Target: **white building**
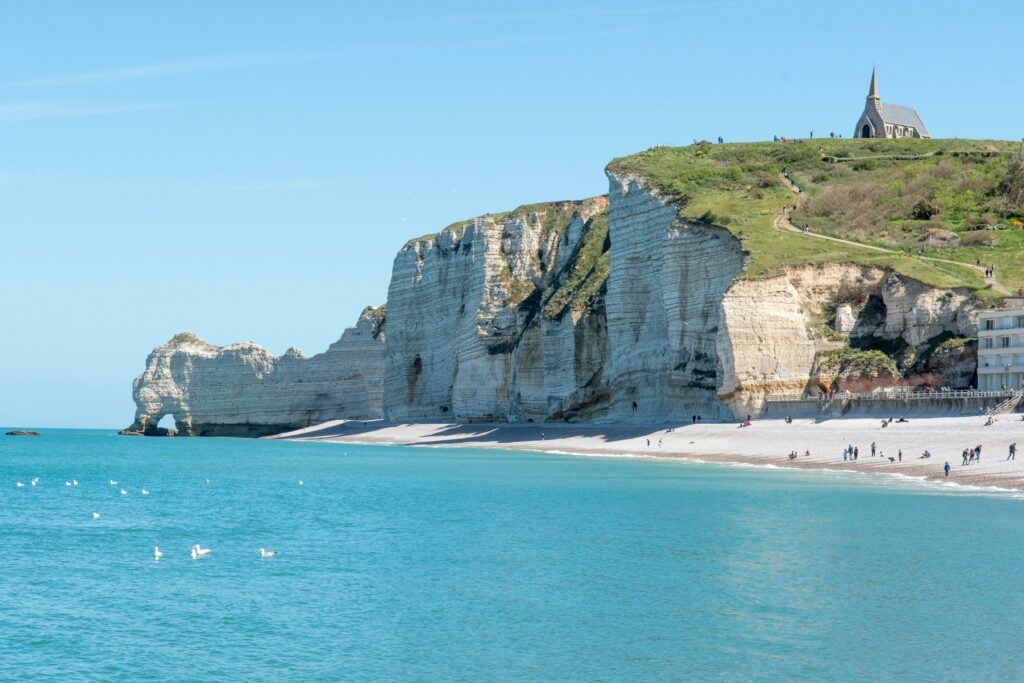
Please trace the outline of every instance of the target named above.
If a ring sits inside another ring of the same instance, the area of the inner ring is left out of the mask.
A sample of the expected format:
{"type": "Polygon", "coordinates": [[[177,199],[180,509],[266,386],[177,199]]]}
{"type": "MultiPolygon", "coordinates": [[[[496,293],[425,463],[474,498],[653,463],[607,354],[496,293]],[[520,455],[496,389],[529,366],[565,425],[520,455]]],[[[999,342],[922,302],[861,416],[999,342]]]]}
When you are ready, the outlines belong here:
{"type": "Polygon", "coordinates": [[[985,391],[998,390],[1004,387],[1011,389],[1024,389],[1024,299],[1015,299],[1006,300],[1007,308],[980,312],[978,316],[979,332],[978,359],[978,389],[985,391]]]}

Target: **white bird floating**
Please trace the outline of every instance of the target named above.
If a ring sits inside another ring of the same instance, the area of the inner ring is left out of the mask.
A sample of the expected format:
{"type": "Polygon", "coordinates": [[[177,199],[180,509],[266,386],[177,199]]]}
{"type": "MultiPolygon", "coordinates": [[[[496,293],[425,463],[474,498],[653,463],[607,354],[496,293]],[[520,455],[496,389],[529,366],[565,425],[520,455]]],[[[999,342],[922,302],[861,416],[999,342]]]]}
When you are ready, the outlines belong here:
{"type": "Polygon", "coordinates": [[[119,484],[118,483],[117,481],[111,479],[109,482],[111,486],[115,486],[119,484]]]}
{"type": "Polygon", "coordinates": [[[156,546],[154,548],[154,558],[155,560],[159,560],[164,554],[159,548],[160,547],[156,546]]]}
{"type": "Polygon", "coordinates": [[[302,486],[304,485],[304,481],[302,480],[298,480],[298,485],[302,486]]]}
{"type": "Polygon", "coordinates": [[[100,513],[96,512],[93,512],[92,515],[93,519],[99,519],[100,517],[100,513]]]}
{"type": "Polygon", "coordinates": [[[143,488],[141,490],[141,495],[149,495],[149,491],[147,489],[143,488]]]}
{"type": "Polygon", "coordinates": [[[77,480],[73,479],[72,481],[72,485],[77,487],[79,484],[77,480]]]}
{"type": "Polygon", "coordinates": [[[71,482],[69,481],[65,481],[65,485],[66,487],[70,487],[71,486],[71,482]]]}
{"type": "Polygon", "coordinates": [[[270,558],[276,556],[279,552],[272,550],[268,551],[263,548],[259,548],[260,558],[270,558]]]}
{"type": "Polygon", "coordinates": [[[39,478],[37,477],[35,477],[31,479],[30,482],[32,486],[36,486],[38,484],[39,478]]]}
{"type": "Polygon", "coordinates": [[[212,550],[208,548],[202,548],[198,543],[192,547],[191,551],[191,555],[192,559],[198,559],[199,557],[203,557],[210,554],[212,550]]]}
{"type": "Polygon", "coordinates": [[[127,493],[128,492],[124,489],[121,489],[120,492],[121,495],[126,495],[127,493]]]}
{"type": "Polygon", "coordinates": [[[16,487],[21,488],[25,486],[25,485],[23,482],[19,481],[17,482],[16,483],[16,487]]]}

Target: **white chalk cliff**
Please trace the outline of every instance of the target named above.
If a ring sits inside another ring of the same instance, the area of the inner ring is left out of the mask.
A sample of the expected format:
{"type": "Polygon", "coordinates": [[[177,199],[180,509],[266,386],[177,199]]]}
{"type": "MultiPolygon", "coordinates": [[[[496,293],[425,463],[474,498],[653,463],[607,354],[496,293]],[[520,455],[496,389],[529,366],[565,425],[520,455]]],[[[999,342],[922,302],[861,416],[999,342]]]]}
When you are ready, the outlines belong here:
{"type": "Polygon", "coordinates": [[[263,435],[337,418],[385,418],[394,421],[679,421],[698,414],[707,421],[758,412],[768,392],[792,393],[868,377],[934,376],[954,386],[966,386],[974,375],[974,347],[964,339],[976,334],[975,300],[969,290],[939,290],[880,267],[833,263],[791,266],[763,279],[746,278],[744,244],[727,228],[682,216],[682,205],[666,200],[643,176],[621,176],[609,171],[610,195],[585,200],[539,204],[464,221],[407,243],[395,257],[387,301],[387,342],[383,331],[383,309],[371,308],[326,352],[308,359],[293,349],[278,358],[250,342],[217,348],[186,332],[154,350],[133,387],[137,411],[132,433],[154,433],[162,415],[172,414],[181,434],[263,435]]]}
{"type": "MultiPolygon", "coordinates": [[[[759,411],[766,392],[798,392],[817,382],[814,363],[817,353],[845,347],[847,342],[823,335],[828,310],[840,316],[840,327],[848,326],[847,311],[837,312],[844,303],[860,310],[850,335],[862,340],[890,341],[915,348],[944,333],[959,337],[974,335],[977,330],[974,303],[968,291],[937,290],[883,269],[844,264],[790,267],[779,277],[754,280],[741,278],[744,261],[741,242],[727,229],[680,217],[678,206],[661,198],[642,178],[609,175],[611,268],[607,294],[608,335],[612,361],[608,375],[612,391],[612,417],[643,420],[684,419],[698,413],[704,419],[725,419],[759,411]]],[[[953,379],[962,384],[964,374],[961,366],[953,379]]]]}
{"type": "Polygon", "coordinates": [[[388,296],[389,320],[384,391],[384,412],[389,420],[529,420],[593,418],[604,413],[608,396],[602,379],[607,353],[603,304],[598,291],[587,301],[576,301],[576,292],[563,291],[572,283],[586,283],[580,268],[589,266],[594,251],[606,252],[605,225],[607,198],[601,197],[575,202],[560,202],[524,207],[505,215],[479,217],[406,244],[396,257],[388,296]]]}
{"type": "Polygon", "coordinates": [[[191,333],[181,333],[154,350],[147,359],[145,371],[132,383],[136,410],[135,422],[124,433],[156,434],[158,421],[165,415],[173,416],[178,434],[210,436],[263,436],[338,418],[368,419],[382,416],[382,383],[385,343],[383,307],[365,308],[355,327],[349,328],[326,352],[307,358],[295,347],[277,358],[256,343],[244,342],[221,347],[210,344],[191,333]]]}

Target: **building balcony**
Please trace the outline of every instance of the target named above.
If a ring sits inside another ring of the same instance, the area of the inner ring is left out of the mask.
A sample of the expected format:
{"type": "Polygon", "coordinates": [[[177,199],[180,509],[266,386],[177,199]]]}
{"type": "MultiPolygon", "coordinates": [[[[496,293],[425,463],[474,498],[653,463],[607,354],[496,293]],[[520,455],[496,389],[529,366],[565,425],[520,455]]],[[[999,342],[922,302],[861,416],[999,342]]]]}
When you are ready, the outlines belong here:
{"type": "Polygon", "coordinates": [[[992,364],[985,366],[984,362],[979,360],[979,364],[977,370],[979,375],[985,374],[987,375],[992,374],[1017,373],[1024,372],[1024,359],[1020,359],[1012,363],[1008,366],[1001,364],[992,364]]]}
{"type": "Polygon", "coordinates": [[[1024,335],[1024,327],[1013,327],[997,328],[999,327],[990,330],[984,329],[979,329],[978,336],[984,338],[984,337],[999,336],[1024,335]]]}

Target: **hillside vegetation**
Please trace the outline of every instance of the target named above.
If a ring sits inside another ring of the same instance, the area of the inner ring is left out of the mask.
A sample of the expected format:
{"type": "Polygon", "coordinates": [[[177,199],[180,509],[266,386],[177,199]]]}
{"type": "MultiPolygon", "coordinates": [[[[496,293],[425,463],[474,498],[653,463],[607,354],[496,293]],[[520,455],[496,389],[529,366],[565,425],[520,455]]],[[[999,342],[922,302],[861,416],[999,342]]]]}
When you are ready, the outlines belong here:
{"type": "Polygon", "coordinates": [[[680,204],[683,216],[722,225],[742,240],[748,259],[744,277],[759,278],[777,275],[787,265],[846,262],[887,267],[938,288],[966,287],[976,290],[979,298],[997,298],[987,287],[976,264],[995,265],[999,284],[1014,291],[1024,286],[1024,170],[1020,143],[998,141],[825,139],[797,141],[714,145],[706,142],[686,147],[658,147],[610,162],[609,171],[621,175],[637,175],[648,179],[662,195],[680,204]],[[814,232],[858,243],[846,244],[779,229],[773,223],[783,207],[796,204],[791,221],[814,232]],[[803,192],[798,196],[780,178],[783,168],[803,192]],[[885,253],[859,245],[882,247],[895,253],[885,253]]]}

